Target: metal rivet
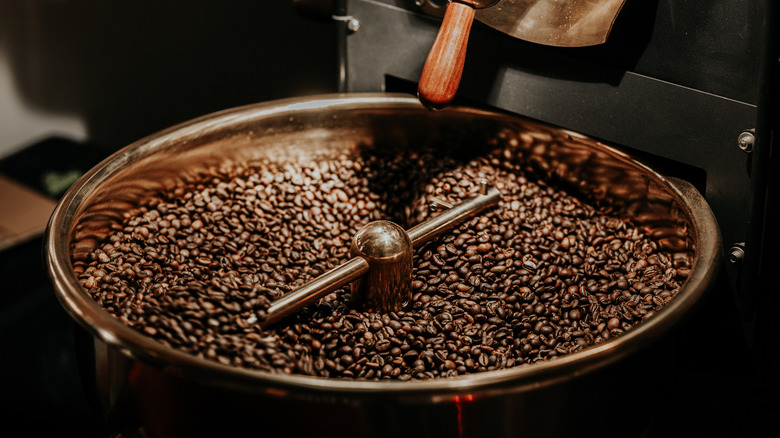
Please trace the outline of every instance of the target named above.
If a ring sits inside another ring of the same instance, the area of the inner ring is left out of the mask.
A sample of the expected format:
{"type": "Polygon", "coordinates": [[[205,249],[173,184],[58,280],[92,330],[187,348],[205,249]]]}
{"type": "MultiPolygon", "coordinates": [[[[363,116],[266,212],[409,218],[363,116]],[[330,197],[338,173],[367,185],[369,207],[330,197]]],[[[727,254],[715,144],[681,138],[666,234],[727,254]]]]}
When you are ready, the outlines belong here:
{"type": "Polygon", "coordinates": [[[360,28],[360,21],[355,18],[351,18],[347,23],[347,28],[352,32],[357,32],[360,28]]]}
{"type": "Polygon", "coordinates": [[[728,258],[729,262],[733,264],[741,264],[744,259],[745,254],[744,249],[744,244],[736,244],[730,248],[728,258]]]}
{"type": "Polygon", "coordinates": [[[738,145],[741,150],[746,153],[752,153],[755,140],[754,129],[749,129],[751,130],[746,130],[741,133],[738,137],[738,145]]]}
{"type": "Polygon", "coordinates": [[[352,16],[345,16],[333,15],[332,18],[336,21],[347,23],[346,24],[347,29],[351,32],[357,32],[360,28],[360,23],[358,19],[352,16]]]}

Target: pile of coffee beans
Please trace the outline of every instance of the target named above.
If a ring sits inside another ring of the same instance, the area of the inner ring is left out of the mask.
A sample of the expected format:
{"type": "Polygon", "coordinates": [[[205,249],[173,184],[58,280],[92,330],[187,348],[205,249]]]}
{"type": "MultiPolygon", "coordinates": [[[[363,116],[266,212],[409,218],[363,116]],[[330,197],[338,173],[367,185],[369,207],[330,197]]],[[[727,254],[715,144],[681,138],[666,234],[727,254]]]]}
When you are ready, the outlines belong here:
{"type": "Polygon", "coordinates": [[[367,380],[388,379],[411,380],[441,378],[536,363],[578,351],[621,334],[650,317],[676,295],[688,273],[689,259],[665,252],[636,226],[607,207],[590,203],[580,194],[571,194],[525,172],[509,141],[480,156],[446,156],[436,151],[381,153],[377,151],[338,156],[309,163],[279,163],[266,160],[229,166],[151,197],[126,214],[110,235],[83,260],[74,260],[74,268],[90,297],[119,320],[163,344],[225,364],[272,372],[367,380]],[[479,179],[486,179],[503,193],[500,204],[414,252],[413,300],[406,310],[384,314],[352,306],[347,286],[273,327],[262,329],[259,324],[270,302],[349,259],[349,247],[353,234],[371,220],[388,219],[408,227],[437,213],[436,205],[457,203],[476,194],[479,179]]]}

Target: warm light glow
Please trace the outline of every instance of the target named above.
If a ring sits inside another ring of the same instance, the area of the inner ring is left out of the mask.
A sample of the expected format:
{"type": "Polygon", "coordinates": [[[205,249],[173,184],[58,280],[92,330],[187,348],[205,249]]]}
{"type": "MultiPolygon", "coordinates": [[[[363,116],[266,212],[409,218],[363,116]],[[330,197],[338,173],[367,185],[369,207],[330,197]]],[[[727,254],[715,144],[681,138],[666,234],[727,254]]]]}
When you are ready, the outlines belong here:
{"type": "Polygon", "coordinates": [[[466,394],[462,396],[458,395],[453,396],[453,401],[455,404],[457,411],[458,435],[460,437],[464,436],[463,411],[463,407],[462,402],[473,402],[475,397],[471,394],[466,394]]]}

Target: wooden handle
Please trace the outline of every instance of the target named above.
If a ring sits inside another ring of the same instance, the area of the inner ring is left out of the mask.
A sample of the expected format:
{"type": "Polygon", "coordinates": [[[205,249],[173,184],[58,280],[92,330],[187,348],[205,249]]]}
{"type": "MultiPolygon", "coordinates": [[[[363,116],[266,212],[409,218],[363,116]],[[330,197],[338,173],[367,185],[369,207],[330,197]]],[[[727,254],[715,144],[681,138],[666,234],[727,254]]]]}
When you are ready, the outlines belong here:
{"type": "Polygon", "coordinates": [[[458,89],[465,61],[466,52],[470,31],[475,14],[475,8],[471,5],[453,1],[448,5],[439,31],[424,65],[418,86],[418,98],[429,109],[441,109],[452,101],[458,89]]]}

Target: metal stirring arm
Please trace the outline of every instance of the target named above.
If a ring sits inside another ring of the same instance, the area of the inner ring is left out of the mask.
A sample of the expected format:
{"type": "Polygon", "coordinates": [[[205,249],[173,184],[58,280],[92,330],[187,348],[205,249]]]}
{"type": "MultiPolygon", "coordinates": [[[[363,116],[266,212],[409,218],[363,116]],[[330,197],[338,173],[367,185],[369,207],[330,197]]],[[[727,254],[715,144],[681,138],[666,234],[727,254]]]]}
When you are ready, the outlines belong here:
{"type": "Polygon", "coordinates": [[[375,221],[364,226],[353,238],[352,249],[353,258],[271,303],[261,324],[266,328],[349,283],[353,283],[353,299],[369,303],[379,311],[397,310],[399,306],[410,299],[412,250],[498,203],[500,199],[500,192],[494,187],[489,187],[481,181],[481,193],[405,231],[398,225],[388,221],[375,221]]]}

